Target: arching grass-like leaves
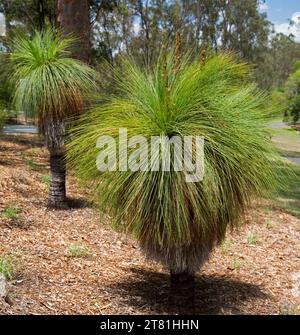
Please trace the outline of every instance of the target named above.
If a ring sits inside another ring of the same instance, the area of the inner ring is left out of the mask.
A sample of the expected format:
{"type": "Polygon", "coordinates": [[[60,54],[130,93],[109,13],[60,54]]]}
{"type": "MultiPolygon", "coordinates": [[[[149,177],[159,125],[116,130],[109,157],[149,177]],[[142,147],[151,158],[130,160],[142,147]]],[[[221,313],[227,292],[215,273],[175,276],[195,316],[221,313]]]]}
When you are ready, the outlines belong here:
{"type": "Polygon", "coordinates": [[[263,196],[274,191],[280,181],[281,169],[284,164],[271,144],[270,137],[265,127],[266,116],[265,109],[266,96],[247,80],[249,70],[246,64],[236,62],[234,56],[229,54],[222,54],[211,57],[204,62],[192,61],[188,56],[182,57],[179,63],[171,53],[167,58],[161,57],[155,69],[140,69],[130,60],[124,60],[122,70],[116,73],[116,85],[120,92],[119,96],[108,97],[108,102],[82,117],[80,122],[73,130],[74,139],[69,145],[69,159],[80,178],[91,183],[95,190],[95,200],[111,213],[113,226],[117,229],[132,234],[140,243],[146,254],[162,262],[174,272],[195,272],[207,258],[215,245],[223,240],[227,227],[234,227],[240,223],[243,212],[253,198],[263,196]],[[205,173],[203,181],[195,183],[186,183],[184,172],[143,171],[133,172],[98,172],[96,166],[96,158],[99,152],[96,146],[97,139],[104,134],[118,139],[119,127],[127,128],[128,136],[143,135],[148,139],[152,136],[203,136],[205,140],[205,173]]]}
{"type": "Polygon", "coordinates": [[[30,117],[37,116],[42,128],[44,120],[62,120],[67,116],[73,115],[82,110],[84,101],[87,94],[94,90],[96,73],[87,65],[77,60],[71,58],[69,49],[77,41],[70,36],[63,36],[52,29],[48,29],[41,32],[36,32],[32,38],[26,36],[20,35],[15,38],[12,44],[13,51],[11,56],[15,69],[13,78],[16,86],[14,102],[18,110],[22,110],[30,117]]]}

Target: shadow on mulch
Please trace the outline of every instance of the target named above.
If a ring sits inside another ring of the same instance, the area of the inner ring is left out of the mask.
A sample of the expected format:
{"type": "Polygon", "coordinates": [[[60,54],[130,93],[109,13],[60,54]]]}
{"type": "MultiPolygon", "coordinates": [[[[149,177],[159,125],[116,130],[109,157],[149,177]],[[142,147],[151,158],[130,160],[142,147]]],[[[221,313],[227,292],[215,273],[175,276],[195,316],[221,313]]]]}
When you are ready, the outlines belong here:
{"type": "MultiPolygon", "coordinates": [[[[240,314],[242,313],[240,308],[241,304],[250,300],[264,299],[268,297],[257,285],[246,283],[223,276],[207,275],[202,275],[196,277],[195,290],[195,306],[193,310],[195,314],[240,314]]],[[[165,313],[169,314],[178,313],[177,306],[170,305],[169,298],[170,287],[168,274],[149,271],[139,268],[131,268],[130,270],[136,278],[132,280],[121,281],[108,287],[112,289],[114,294],[121,298],[124,303],[128,305],[143,309],[146,307],[150,308],[153,313],[161,314],[165,313]]],[[[181,306],[180,314],[192,314],[190,309],[186,310],[181,306]]]]}
{"type": "Polygon", "coordinates": [[[54,208],[50,206],[49,208],[48,204],[48,200],[43,200],[43,204],[41,201],[42,206],[46,208],[47,210],[56,212],[60,211],[65,212],[71,211],[77,209],[93,208],[93,207],[92,203],[85,199],[81,198],[73,198],[67,197],[67,201],[66,206],[64,206],[60,208],[54,208]]]}
{"type": "Polygon", "coordinates": [[[32,221],[22,217],[21,218],[15,219],[7,219],[3,220],[3,218],[0,222],[0,227],[3,226],[4,226],[12,230],[13,229],[18,229],[27,231],[31,229],[32,227],[32,221]]]}
{"type": "MultiPolygon", "coordinates": [[[[0,166],[9,166],[12,164],[9,164],[6,160],[2,160],[0,157],[0,166]]],[[[1,146],[0,148],[0,153],[1,151],[1,146]]]]}
{"type": "Polygon", "coordinates": [[[67,209],[75,209],[92,208],[93,206],[93,204],[89,201],[85,199],[81,198],[69,198],[68,196],[67,201],[69,208],[67,209]]]}
{"type": "MultiPolygon", "coordinates": [[[[36,147],[41,148],[44,146],[42,138],[41,138],[36,135],[22,135],[24,134],[16,135],[9,135],[1,134],[0,138],[1,142],[9,142],[17,144],[26,146],[29,148],[31,148],[36,147]]],[[[7,148],[1,148],[4,150],[8,151],[11,149],[7,148]]]]}

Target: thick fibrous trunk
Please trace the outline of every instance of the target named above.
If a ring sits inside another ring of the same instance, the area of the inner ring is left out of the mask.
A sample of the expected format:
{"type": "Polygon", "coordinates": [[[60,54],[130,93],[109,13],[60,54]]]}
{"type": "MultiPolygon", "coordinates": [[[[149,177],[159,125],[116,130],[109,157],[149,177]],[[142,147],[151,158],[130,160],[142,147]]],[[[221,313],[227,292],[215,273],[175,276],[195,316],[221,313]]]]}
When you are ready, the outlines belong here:
{"type": "Polygon", "coordinates": [[[172,309],[176,309],[175,313],[184,314],[193,314],[195,309],[195,274],[186,272],[176,273],[170,271],[170,297],[169,301],[172,309]]]}
{"type": "Polygon", "coordinates": [[[73,51],[73,56],[89,64],[91,55],[90,52],[90,30],[89,7],[89,0],[57,0],[57,5],[56,9],[57,13],[57,24],[62,30],[66,34],[72,34],[76,36],[79,40],[79,42],[76,46],[73,51]]]}
{"type": "Polygon", "coordinates": [[[67,209],[66,188],[66,184],[65,180],[66,174],[66,167],[64,154],[61,152],[50,152],[50,185],[48,203],[48,207],[58,209],[67,209]]]}

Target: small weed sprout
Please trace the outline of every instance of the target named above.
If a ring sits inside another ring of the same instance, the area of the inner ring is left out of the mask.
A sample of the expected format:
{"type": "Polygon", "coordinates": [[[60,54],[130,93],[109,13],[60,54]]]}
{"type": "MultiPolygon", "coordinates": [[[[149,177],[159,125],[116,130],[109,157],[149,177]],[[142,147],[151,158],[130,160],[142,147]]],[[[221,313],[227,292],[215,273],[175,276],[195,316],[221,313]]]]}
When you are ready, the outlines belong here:
{"type": "Polygon", "coordinates": [[[48,187],[50,186],[50,176],[48,175],[43,175],[41,179],[44,184],[48,187]]]}
{"type": "Polygon", "coordinates": [[[272,220],[267,220],[266,223],[267,228],[270,229],[274,228],[275,226],[274,222],[270,221],[272,220]]]}
{"type": "Polygon", "coordinates": [[[240,259],[236,258],[234,258],[231,264],[230,269],[232,270],[236,270],[240,269],[242,265],[242,261],[240,259]]]}
{"type": "Polygon", "coordinates": [[[228,252],[230,250],[232,243],[231,241],[226,239],[227,240],[225,240],[221,243],[220,248],[221,252],[224,253],[228,252]]]}
{"type": "Polygon", "coordinates": [[[30,169],[35,170],[33,171],[37,171],[39,169],[39,165],[35,162],[32,160],[28,160],[27,163],[30,169]]]}
{"type": "Polygon", "coordinates": [[[19,208],[15,207],[8,207],[2,212],[2,216],[7,219],[12,220],[17,220],[19,217],[19,215],[21,211],[19,208]]]}
{"type": "Polygon", "coordinates": [[[258,242],[258,238],[256,234],[251,231],[249,231],[247,237],[247,244],[251,246],[253,246],[257,244],[258,242]]]}
{"type": "Polygon", "coordinates": [[[14,261],[12,257],[5,255],[0,255],[0,274],[1,274],[8,280],[12,280],[14,277],[16,273],[16,266],[14,261]]]}
{"type": "Polygon", "coordinates": [[[73,244],[68,247],[68,254],[70,257],[79,258],[87,257],[91,254],[90,253],[88,249],[88,248],[83,245],[79,244],[73,244]]]}

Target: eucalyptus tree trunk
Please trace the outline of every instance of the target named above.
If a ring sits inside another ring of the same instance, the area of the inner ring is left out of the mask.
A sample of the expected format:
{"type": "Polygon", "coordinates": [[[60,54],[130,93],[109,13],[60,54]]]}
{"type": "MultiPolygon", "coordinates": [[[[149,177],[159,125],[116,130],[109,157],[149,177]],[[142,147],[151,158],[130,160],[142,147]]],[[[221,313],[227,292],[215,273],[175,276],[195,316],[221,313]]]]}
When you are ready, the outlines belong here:
{"type": "Polygon", "coordinates": [[[66,194],[66,169],[65,156],[62,151],[50,150],[50,184],[48,202],[48,207],[58,209],[64,209],[68,208],[66,194]]]}
{"type": "Polygon", "coordinates": [[[76,46],[72,51],[74,57],[87,63],[89,63],[91,54],[90,39],[90,33],[89,0],[57,0],[56,12],[57,16],[57,24],[59,28],[61,28],[64,34],[73,34],[78,38],[78,42],[76,46]]]}

